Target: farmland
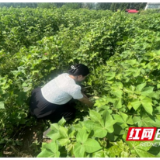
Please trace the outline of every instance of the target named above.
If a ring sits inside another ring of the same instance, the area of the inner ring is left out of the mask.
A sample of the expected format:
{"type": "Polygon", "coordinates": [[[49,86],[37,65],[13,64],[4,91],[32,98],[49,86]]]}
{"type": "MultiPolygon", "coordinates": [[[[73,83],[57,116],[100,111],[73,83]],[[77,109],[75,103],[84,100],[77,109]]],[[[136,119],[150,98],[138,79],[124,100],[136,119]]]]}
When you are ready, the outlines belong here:
{"type": "Polygon", "coordinates": [[[34,9],[28,8],[6,8],[4,7],[0,9],[0,118],[0,156],[3,157],[61,157],[160,157],[160,146],[142,146],[140,141],[126,141],[126,137],[129,127],[160,127],[160,24],[160,13],[152,11],[142,11],[137,14],[129,14],[120,11],[114,12],[107,10],[69,9],[64,8],[46,9],[38,8],[34,9]],[[48,122],[38,122],[32,117],[28,117],[28,105],[32,89],[36,87],[41,86],[61,73],[66,72],[71,64],[82,63],[87,65],[91,71],[91,73],[83,84],[86,93],[95,103],[93,108],[89,109],[77,102],[76,108],[79,110],[74,121],[68,124],[63,118],[57,123],[51,124],[48,122]],[[26,128],[36,128],[38,132],[34,133],[39,136],[45,130],[47,125],[51,127],[51,132],[47,135],[51,138],[51,142],[45,142],[39,138],[35,139],[28,147],[33,153],[20,153],[21,151],[16,149],[28,145],[26,141],[21,139],[20,136],[26,128]],[[96,96],[99,99],[92,99],[96,96]],[[7,155],[8,151],[12,155],[7,155]]]}

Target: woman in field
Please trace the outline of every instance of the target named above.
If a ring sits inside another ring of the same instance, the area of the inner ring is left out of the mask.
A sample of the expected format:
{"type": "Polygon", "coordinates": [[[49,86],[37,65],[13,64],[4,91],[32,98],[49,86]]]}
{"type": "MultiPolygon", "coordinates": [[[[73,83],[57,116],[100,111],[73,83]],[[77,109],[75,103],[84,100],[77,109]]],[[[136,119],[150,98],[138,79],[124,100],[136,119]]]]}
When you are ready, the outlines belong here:
{"type": "Polygon", "coordinates": [[[64,117],[66,121],[74,118],[75,114],[75,108],[70,103],[72,99],[75,99],[80,101],[87,105],[88,107],[92,107],[93,104],[89,100],[81,91],[81,86],[80,86],[75,82],[80,82],[84,80],[89,73],[89,71],[88,67],[82,64],[78,64],[76,65],[72,65],[68,73],[65,73],[61,74],[52,80],[50,81],[41,88],[37,88],[32,91],[30,102],[30,113],[38,119],[47,119],[51,121],[53,124],[53,122],[57,122],[63,117],[64,117]]]}

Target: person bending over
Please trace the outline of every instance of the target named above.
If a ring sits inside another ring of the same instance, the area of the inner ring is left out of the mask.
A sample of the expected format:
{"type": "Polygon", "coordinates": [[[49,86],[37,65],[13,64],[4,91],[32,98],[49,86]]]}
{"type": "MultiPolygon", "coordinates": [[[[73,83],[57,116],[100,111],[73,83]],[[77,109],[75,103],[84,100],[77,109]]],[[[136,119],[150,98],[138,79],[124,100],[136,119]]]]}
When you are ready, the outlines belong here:
{"type": "Polygon", "coordinates": [[[61,74],[55,78],[50,81],[41,88],[39,87],[34,89],[31,94],[30,105],[30,113],[38,119],[45,119],[49,120],[53,123],[57,122],[63,117],[64,117],[66,121],[73,119],[74,119],[76,111],[74,107],[70,105],[70,101],[73,99],[79,100],[79,101],[84,103],[85,104],[89,107],[93,107],[93,103],[89,101],[89,100],[86,95],[81,92],[81,86],[80,86],[75,82],[80,82],[84,80],[89,73],[89,71],[88,67],[82,64],[78,64],[76,65],[72,65],[68,73],[65,73],[61,74]]]}

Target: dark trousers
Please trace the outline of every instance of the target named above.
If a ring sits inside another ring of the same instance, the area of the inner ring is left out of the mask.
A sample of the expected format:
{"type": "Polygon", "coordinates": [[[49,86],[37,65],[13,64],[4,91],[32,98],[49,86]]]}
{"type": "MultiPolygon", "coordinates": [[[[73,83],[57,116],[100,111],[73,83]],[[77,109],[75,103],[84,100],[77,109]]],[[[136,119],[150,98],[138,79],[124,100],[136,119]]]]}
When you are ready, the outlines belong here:
{"type": "Polygon", "coordinates": [[[45,99],[44,98],[41,92],[41,88],[37,88],[32,91],[32,92],[30,100],[30,111],[31,115],[32,115],[38,119],[44,119],[49,120],[53,123],[55,123],[59,121],[62,117],[64,117],[66,121],[73,119],[74,119],[76,110],[75,111],[74,105],[76,104],[72,101],[69,102],[65,104],[61,105],[54,104],[49,102],[45,99]]]}

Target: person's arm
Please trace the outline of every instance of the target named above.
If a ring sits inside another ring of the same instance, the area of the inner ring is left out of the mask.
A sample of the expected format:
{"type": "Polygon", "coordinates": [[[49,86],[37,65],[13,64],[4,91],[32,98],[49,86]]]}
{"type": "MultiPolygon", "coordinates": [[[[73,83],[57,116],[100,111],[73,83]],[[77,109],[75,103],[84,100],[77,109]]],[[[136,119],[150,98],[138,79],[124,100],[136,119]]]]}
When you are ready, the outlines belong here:
{"type": "Polygon", "coordinates": [[[83,103],[87,105],[88,107],[92,107],[94,104],[90,101],[86,95],[82,93],[83,94],[83,98],[79,99],[78,100],[83,103]]]}

